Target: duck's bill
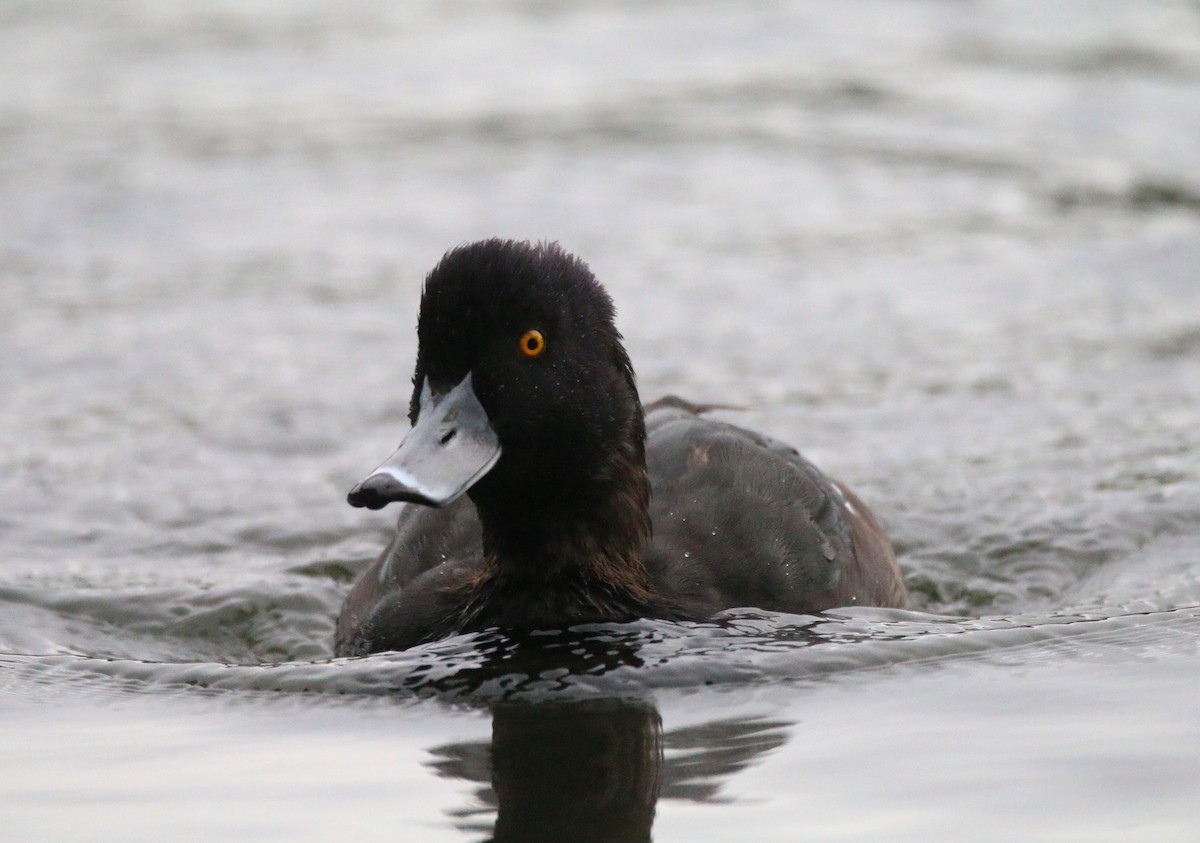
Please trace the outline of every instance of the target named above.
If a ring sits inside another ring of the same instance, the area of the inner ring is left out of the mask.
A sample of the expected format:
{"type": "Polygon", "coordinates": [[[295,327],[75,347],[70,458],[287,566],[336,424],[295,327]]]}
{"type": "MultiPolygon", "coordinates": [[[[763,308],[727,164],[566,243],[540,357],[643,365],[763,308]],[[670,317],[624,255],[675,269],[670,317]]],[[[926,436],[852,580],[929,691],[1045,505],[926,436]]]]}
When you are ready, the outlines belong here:
{"type": "Polygon", "coordinates": [[[486,412],[476,397],[469,373],[460,383],[443,395],[433,395],[427,383],[423,386],[417,422],[394,454],[350,491],[348,501],[352,506],[379,509],[391,502],[410,502],[437,507],[446,506],[458,498],[495,465],[501,454],[500,443],[490,425],[486,412]]]}

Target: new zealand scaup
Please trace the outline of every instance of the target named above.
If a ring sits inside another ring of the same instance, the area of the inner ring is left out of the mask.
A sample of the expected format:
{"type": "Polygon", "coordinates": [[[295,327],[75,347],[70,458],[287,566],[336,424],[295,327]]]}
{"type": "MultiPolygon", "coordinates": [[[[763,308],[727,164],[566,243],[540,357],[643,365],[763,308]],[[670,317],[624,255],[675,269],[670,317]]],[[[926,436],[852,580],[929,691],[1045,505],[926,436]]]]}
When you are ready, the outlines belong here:
{"type": "Polygon", "coordinates": [[[451,249],[426,278],[418,324],[418,351],[409,414],[412,428],[392,457],[351,490],[350,504],[375,509],[403,500],[396,536],[381,556],[353,585],[338,620],[335,645],[338,656],[400,649],[454,634],[491,628],[534,629],[643,618],[702,619],[733,606],[803,614],[846,605],[904,607],[908,597],[889,542],[868,508],[844,486],[826,477],[794,449],[759,434],[703,417],[703,408],[673,397],[642,407],[609,297],[584,263],[555,245],[489,240],[451,249]]]}

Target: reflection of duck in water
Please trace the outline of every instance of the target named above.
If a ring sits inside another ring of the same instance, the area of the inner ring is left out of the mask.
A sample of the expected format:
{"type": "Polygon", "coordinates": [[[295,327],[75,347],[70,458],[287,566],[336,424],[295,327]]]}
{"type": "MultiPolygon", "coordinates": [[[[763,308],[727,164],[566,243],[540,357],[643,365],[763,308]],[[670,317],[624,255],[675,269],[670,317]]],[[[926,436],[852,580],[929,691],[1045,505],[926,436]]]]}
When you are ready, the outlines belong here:
{"type": "Polygon", "coordinates": [[[439,774],[481,783],[479,798],[484,807],[455,811],[459,826],[467,830],[487,833],[487,825],[475,817],[496,810],[493,838],[497,843],[555,841],[629,843],[650,841],[657,799],[661,797],[706,801],[717,799],[721,781],[751,763],[761,753],[777,748],[787,739],[781,723],[762,721],[722,721],[663,734],[659,714],[650,702],[609,699],[562,703],[508,702],[494,707],[492,744],[453,744],[433,749],[439,774]]]}
{"type": "Polygon", "coordinates": [[[726,608],[745,606],[800,614],[849,604],[903,607],[907,597],[890,545],[872,514],[848,489],[824,476],[793,449],[758,434],[701,417],[702,408],[669,398],[642,410],[629,361],[613,322],[613,304],[584,264],[556,247],[493,240],[460,247],[448,253],[426,279],[418,327],[419,348],[410,411],[412,429],[392,458],[355,487],[348,498],[353,505],[379,508],[394,500],[418,503],[401,513],[397,536],[377,562],[355,583],[339,618],[335,647],[340,656],[403,648],[463,631],[560,627],[583,622],[615,622],[644,617],[700,619],[726,608]]]}

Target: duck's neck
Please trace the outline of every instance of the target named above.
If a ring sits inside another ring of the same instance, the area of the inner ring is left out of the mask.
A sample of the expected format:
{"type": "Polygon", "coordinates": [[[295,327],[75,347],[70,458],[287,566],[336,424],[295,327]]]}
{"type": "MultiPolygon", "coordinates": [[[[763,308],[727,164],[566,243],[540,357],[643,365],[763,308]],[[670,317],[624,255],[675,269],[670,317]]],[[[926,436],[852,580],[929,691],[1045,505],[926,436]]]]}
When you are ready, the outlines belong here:
{"type": "Polygon", "coordinates": [[[606,456],[596,470],[573,486],[558,486],[536,495],[537,490],[524,489],[520,493],[491,495],[475,499],[483,529],[483,546],[487,579],[525,589],[590,588],[599,587],[641,602],[650,597],[650,582],[641,557],[652,533],[649,512],[650,489],[641,437],[633,437],[606,456]]]}

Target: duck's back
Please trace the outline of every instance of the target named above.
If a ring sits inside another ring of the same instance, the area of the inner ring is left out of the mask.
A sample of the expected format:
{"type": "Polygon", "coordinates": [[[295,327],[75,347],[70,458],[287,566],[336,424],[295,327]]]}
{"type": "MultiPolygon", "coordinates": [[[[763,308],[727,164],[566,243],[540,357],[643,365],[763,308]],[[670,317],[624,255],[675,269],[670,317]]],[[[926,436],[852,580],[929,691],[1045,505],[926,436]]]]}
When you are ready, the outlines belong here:
{"type": "Polygon", "coordinates": [[[908,597],[889,542],[871,512],[847,488],[823,475],[793,448],[756,433],[703,417],[698,408],[677,398],[666,398],[647,407],[646,460],[652,486],[651,509],[654,537],[644,561],[658,590],[711,612],[734,607],[755,607],[772,611],[809,612],[849,605],[904,607],[908,597]]]}

